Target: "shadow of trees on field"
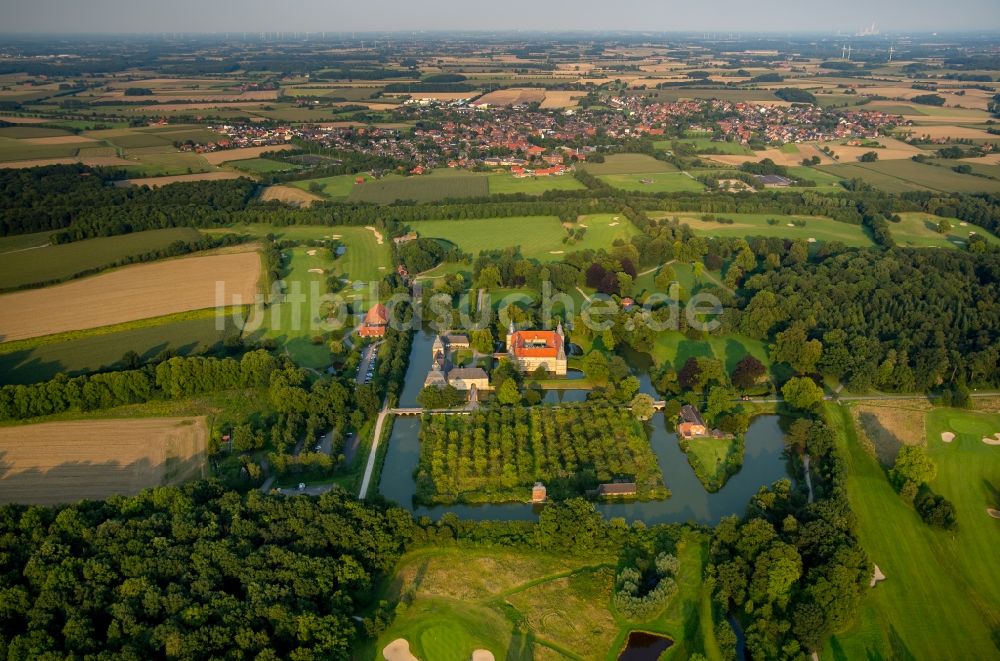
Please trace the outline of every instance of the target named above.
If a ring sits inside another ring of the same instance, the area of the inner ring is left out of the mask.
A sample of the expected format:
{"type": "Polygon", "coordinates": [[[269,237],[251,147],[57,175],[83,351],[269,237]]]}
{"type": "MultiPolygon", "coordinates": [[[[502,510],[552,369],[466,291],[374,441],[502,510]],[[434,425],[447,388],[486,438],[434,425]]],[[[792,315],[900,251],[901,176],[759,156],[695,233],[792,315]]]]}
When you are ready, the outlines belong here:
{"type": "MultiPolygon", "coordinates": [[[[123,363],[124,353],[134,348],[122,344],[120,337],[113,333],[107,335],[68,341],[52,347],[47,346],[0,354],[0,385],[27,384],[50,380],[61,372],[71,376],[103,371],[126,369],[131,367],[123,363]],[[79,362],[67,363],[72,358],[77,358],[79,362]]],[[[169,341],[158,342],[137,353],[142,364],[147,363],[165,356],[168,351],[170,355],[186,356],[196,353],[219,354],[224,350],[224,342],[220,340],[211,344],[194,341],[175,346],[169,341]]]]}
{"type": "Polygon", "coordinates": [[[114,495],[135,495],[143,490],[173,482],[167,476],[196,476],[204,465],[199,455],[180,461],[173,459],[161,463],[143,459],[126,464],[117,461],[95,462],[67,461],[51,467],[26,465],[9,457],[10,452],[0,452],[0,504],[51,505],[73,503],[82,500],[98,500],[114,495]]]}
{"type": "Polygon", "coordinates": [[[901,440],[892,432],[885,428],[875,414],[868,412],[861,412],[858,417],[863,429],[874,445],[877,458],[883,468],[887,468],[892,466],[903,444],[901,440]]]}

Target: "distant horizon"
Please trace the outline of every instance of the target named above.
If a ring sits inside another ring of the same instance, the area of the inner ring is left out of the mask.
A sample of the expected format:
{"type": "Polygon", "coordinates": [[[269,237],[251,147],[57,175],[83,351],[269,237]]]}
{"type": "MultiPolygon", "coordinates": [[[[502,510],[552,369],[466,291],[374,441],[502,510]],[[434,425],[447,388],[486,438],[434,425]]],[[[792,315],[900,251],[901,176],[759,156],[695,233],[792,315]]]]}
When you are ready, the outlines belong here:
{"type": "Polygon", "coordinates": [[[927,0],[884,0],[874,3],[863,0],[843,0],[832,7],[815,1],[747,8],[746,4],[737,0],[717,0],[709,5],[691,0],[623,0],[614,4],[592,0],[533,2],[529,0],[510,0],[498,6],[474,8],[471,3],[457,0],[377,0],[358,9],[316,0],[255,0],[202,2],[187,0],[159,3],[148,0],[33,0],[29,3],[13,0],[0,0],[5,22],[2,35],[74,36],[119,35],[151,36],[166,33],[201,35],[272,32],[297,33],[456,33],[608,33],[617,32],[663,34],[731,33],[752,34],[837,34],[847,37],[874,24],[884,33],[971,33],[990,34],[1000,31],[1000,4],[994,0],[955,0],[946,6],[927,0]]]}

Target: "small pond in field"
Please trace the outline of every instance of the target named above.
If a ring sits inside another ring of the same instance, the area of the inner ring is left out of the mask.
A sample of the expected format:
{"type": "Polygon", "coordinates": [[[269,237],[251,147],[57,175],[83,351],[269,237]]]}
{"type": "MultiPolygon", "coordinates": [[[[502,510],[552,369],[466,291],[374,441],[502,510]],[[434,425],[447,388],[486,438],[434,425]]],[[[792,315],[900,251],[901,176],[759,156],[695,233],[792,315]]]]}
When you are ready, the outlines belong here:
{"type": "Polygon", "coordinates": [[[666,637],[646,632],[634,631],[629,634],[626,645],[618,657],[618,661],[658,661],[661,654],[673,644],[672,640],[666,637]]]}

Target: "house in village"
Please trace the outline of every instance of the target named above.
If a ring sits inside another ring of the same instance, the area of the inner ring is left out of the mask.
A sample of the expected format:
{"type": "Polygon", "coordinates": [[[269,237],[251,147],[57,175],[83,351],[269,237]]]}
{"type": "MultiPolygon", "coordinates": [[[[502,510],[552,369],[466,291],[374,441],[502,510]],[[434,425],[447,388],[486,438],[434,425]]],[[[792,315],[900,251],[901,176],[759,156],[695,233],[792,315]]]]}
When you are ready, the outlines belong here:
{"type": "Polygon", "coordinates": [[[680,416],[681,421],[678,427],[678,432],[682,438],[690,439],[688,438],[702,437],[707,435],[707,428],[698,410],[693,405],[685,405],[681,407],[680,416]]]}
{"type": "Polygon", "coordinates": [[[361,326],[358,331],[359,335],[364,338],[375,337],[384,337],[388,323],[388,315],[386,307],[380,303],[368,310],[361,326]]]}
{"type": "Polygon", "coordinates": [[[512,322],[505,343],[507,353],[499,356],[509,358],[522,373],[529,373],[543,367],[552,374],[563,376],[567,374],[567,358],[565,348],[565,337],[561,322],[555,331],[533,330],[515,331],[512,322]]]}

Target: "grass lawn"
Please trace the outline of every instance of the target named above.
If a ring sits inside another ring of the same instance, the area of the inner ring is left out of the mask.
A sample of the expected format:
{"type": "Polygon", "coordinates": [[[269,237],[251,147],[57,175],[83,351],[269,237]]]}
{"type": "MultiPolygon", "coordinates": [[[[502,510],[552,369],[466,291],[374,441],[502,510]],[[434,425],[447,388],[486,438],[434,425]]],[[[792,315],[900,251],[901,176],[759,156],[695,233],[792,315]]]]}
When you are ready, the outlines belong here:
{"type": "Polygon", "coordinates": [[[781,145],[780,150],[781,152],[787,154],[799,154],[799,149],[797,145],[792,143],[781,145]]]}
{"type": "Polygon", "coordinates": [[[49,380],[62,371],[71,375],[113,367],[120,368],[120,360],[127,351],[135,351],[143,361],[148,361],[167,350],[183,355],[219,349],[226,338],[240,333],[232,314],[225,314],[223,330],[217,328],[216,309],[187,313],[87,331],[81,331],[7,344],[0,344],[0,385],[30,383],[49,380]]]}
{"type": "Polygon", "coordinates": [[[733,219],[733,224],[722,224],[715,221],[708,222],[701,220],[702,214],[678,213],[671,212],[664,215],[670,218],[678,217],[684,223],[689,225],[694,233],[707,236],[728,237],[742,237],[765,236],[807,240],[811,237],[817,241],[839,241],[848,246],[869,247],[873,245],[871,240],[861,226],[845,223],[822,217],[772,214],[743,214],[735,213],[715,214],[720,218],[733,219]],[[805,226],[788,225],[797,220],[805,221],[805,226]],[[770,219],[778,220],[778,224],[767,224],[770,219]]]}
{"type": "Polygon", "coordinates": [[[727,458],[739,451],[739,447],[736,439],[696,438],[688,441],[685,453],[700,480],[705,476],[709,484],[703,483],[708,491],[710,484],[718,482],[719,486],[716,490],[723,485],[727,458]],[[694,466],[701,466],[701,471],[694,466]]]}
{"type": "Polygon", "coordinates": [[[357,184],[355,183],[356,179],[361,178],[365,180],[366,184],[375,181],[370,175],[364,175],[360,174],[352,175],[340,175],[328,177],[289,182],[289,185],[311,192],[310,185],[316,183],[322,187],[321,194],[334,199],[346,199],[357,184]]]}
{"type": "Polygon", "coordinates": [[[840,183],[842,179],[841,177],[819,170],[814,167],[800,166],[792,166],[787,168],[790,177],[803,180],[809,180],[815,182],[817,186],[808,188],[794,187],[779,188],[771,190],[790,192],[800,192],[804,191],[817,192],[838,192],[844,190],[840,183]]]}
{"type": "Polygon", "coordinates": [[[669,365],[679,370],[690,357],[708,357],[722,360],[727,372],[731,372],[739,361],[749,352],[766,366],[773,370],[765,343],[738,335],[733,335],[721,337],[711,336],[704,340],[691,340],[678,331],[667,331],[658,334],[652,353],[653,360],[659,365],[669,365]]]}
{"type": "Polygon", "coordinates": [[[372,231],[363,227],[306,225],[276,226],[261,224],[236,225],[222,230],[208,230],[208,233],[227,232],[244,233],[261,237],[272,234],[279,239],[303,240],[337,238],[346,248],[344,255],[323,267],[348,279],[365,281],[380,280],[386,273],[391,261],[391,256],[388,241],[378,244],[372,231]]]}
{"type": "Polygon", "coordinates": [[[616,188],[627,190],[657,193],[688,192],[686,191],[697,192],[704,190],[704,186],[700,182],[681,172],[643,172],[645,173],[601,175],[598,177],[606,183],[616,188]]]}
{"type": "Polygon", "coordinates": [[[612,154],[605,156],[604,163],[597,163],[589,162],[582,166],[586,171],[595,176],[646,173],[654,173],[677,172],[677,168],[671,164],[654,158],[645,154],[612,154]]]}
{"type": "MultiPolygon", "coordinates": [[[[677,142],[693,146],[696,151],[700,153],[708,152],[732,155],[752,155],[753,153],[748,147],[738,142],[718,141],[713,140],[709,137],[699,137],[692,139],[682,139],[677,142]]],[[[673,140],[660,140],[653,143],[654,148],[665,150],[672,149],[673,140]]]]}
{"type": "Polygon", "coordinates": [[[908,160],[890,160],[871,163],[859,163],[818,166],[821,170],[847,179],[860,178],[875,187],[890,193],[896,193],[917,190],[930,190],[942,192],[1000,192],[1000,181],[969,175],[958,174],[947,168],[924,164],[908,160]]]}
{"type": "Polygon", "coordinates": [[[586,226],[586,232],[582,240],[571,244],[562,242],[568,234],[557,218],[550,216],[516,217],[480,219],[428,221],[418,221],[410,224],[422,237],[441,238],[456,244],[464,251],[476,255],[485,250],[520,246],[523,257],[541,260],[559,260],[563,253],[587,249],[609,248],[615,239],[620,238],[627,242],[637,231],[625,217],[611,214],[596,214],[580,217],[577,227],[586,226]]]}
{"type": "Polygon", "coordinates": [[[894,239],[899,246],[913,247],[955,247],[968,240],[969,232],[975,232],[984,237],[991,243],[995,245],[1000,245],[1000,239],[981,227],[970,224],[962,225],[958,219],[948,219],[953,228],[946,234],[938,234],[937,227],[942,218],[937,216],[920,212],[908,212],[899,214],[902,219],[900,223],[889,223],[889,229],[894,239]]]}
{"type": "Polygon", "coordinates": [[[701,577],[707,551],[704,538],[692,533],[680,540],[676,553],[681,562],[677,593],[664,610],[646,622],[631,622],[616,613],[611,602],[616,560],[613,556],[580,557],[551,555],[520,550],[473,548],[434,548],[415,550],[402,558],[393,576],[383,585],[381,598],[395,604],[403,600],[390,627],[374,644],[362,642],[354,652],[355,659],[383,659],[381,652],[388,643],[399,638],[408,640],[412,654],[421,659],[468,661],[475,649],[489,649],[497,659],[616,659],[630,631],[640,629],[670,636],[675,642],[668,658],[686,658],[698,651],[713,660],[720,659],[711,621],[711,609],[704,610],[708,594],[701,577]]]}
{"type": "Polygon", "coordinates": [[[264,311],[261,326],[254,333],[276,340],[283,351],[287,352],[298,365],[319,369],[325,368],[330,364],[331,356],[325,343],[313,344],[313,337],[322,336],[324,331],[321,325],[325,319],[320,312],[320,298],[326,291],[327,270],[332,267],[333,261],[325,250],[299,247],[282,252],[292,258],[284,277],[286,297],[274,303],[264,311]],[[308,254],[312,249],[317,251],[315,255],[308,254]],[[310,272],[311,268],[321,272],[310,272]]]}
{"type": "Polygon", "coordinates": [[[226,162],[227,165],[234,168],[255,173],[263,173],[284,172],[302,169],[299,165],[262,158],[253,158],[226,162]]]}
{"type": "Polygon", "coordinates": [[[996,549],[1000,547],[1000,526],[985,513],[986,506],[998,506],[996,486],[1000,480],[1000,448],[983,444],[979,438],[984,431],[1000,431],[1000,414],[987,415],[949,409],[934,409],[927,414],[927,449],[939,467],[931,487],[954,502],[958,516],[958,531],[949,532],[933,529],[922,522],[912,507],[905,504],[892,488],[882,467],[860,444],[848,410],[830,403],[826,409],[837,427],[837,446],[847,462],[847,487],[851,508],[857,517],[860,541],[887,578],[873,589],[860,610],[852,628],[831,638],[821,658],[844,659],[867,658],[962,659],[997,658],[996,632],[1000,626],[1000,566],[996,561],[996,549]],[[958,434],[952,444],[941,443],[940,432],[948,429],[958,434]]]}
{"type": "Polygon", "coordinates": [[[574,177],[568,174],[559,176],[538,177],[516,178],[508,174],[492,174],[487,176],[489,194],[511,194],[520,193],[532,195],[539,195],[550,190],[580,190],[585,187],[574,177]]]}
{"type": "Polygon", "coordinates": [[[31,249],[27,245],[22,247],[22,251],[5,254],[0,262],[0,289],[8,289],[70,277],[85,271],[106,267],[121,259],[163,249],[176,241],[195,241],[202,235],[194,228],[169,228],[86,240],[56,245],[36,244],[40,238],[38,234],[32,235],[31,243],[44,246],[31,249]]]}

